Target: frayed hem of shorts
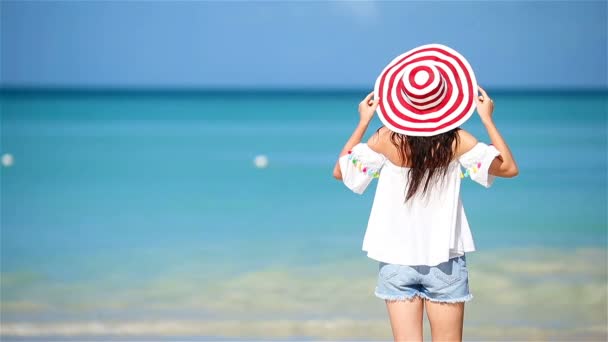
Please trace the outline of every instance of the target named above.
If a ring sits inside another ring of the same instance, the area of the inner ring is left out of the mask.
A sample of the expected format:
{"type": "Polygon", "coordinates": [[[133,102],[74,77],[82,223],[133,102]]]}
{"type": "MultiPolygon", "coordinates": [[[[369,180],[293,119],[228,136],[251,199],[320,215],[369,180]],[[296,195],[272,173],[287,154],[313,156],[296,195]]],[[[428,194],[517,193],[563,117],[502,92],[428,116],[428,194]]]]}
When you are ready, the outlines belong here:
{"type": "Polygon", "coordinates": [[[469,294],[464,297],[452,299],[434,299],[422,294],[420,294],[420,296],[428,300],[433,302],[444,303],[453,303],[468,302],[472,300],[474,295],[470,294],[469,294]]]}
{"type": "Polygon", "coordinates": [[[410,301],[414,299],[418,294],[415,294],[411,296],[399,295],[388,295],[380,294],[377,292],[375,292],[375,295],[380,298],[389,301],[410,301]]]}
{"type": "Polygon", "coordinates": [[[469,294],[464,297],[453,299],[437,299],[431,298],[421,293],[417,293],[411,296],[399,295],[386,295],[375,292],[375,295],[380,298],[391,302],[398,301],[411,301],[417,296],[423,298],[421,299],[426,299],[433,302],[444,303],[454,303],[467,302],[473,300],[473,295],[469,294]]]}

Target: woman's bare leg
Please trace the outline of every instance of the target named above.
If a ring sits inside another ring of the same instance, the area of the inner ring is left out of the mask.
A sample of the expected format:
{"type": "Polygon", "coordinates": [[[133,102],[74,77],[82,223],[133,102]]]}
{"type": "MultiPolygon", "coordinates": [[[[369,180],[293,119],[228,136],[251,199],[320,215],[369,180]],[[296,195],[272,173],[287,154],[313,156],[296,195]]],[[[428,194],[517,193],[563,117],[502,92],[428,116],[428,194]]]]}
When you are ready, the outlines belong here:
{"type": "Polygon", "coordinates": [[[456,303],[442,303],[425,300],[425,304],[428,317],[431,328],[432,340],[444,342],[462,341],[463,322],[464,314],[464,302],[456,303]]]}
{"type": "Polygon", "coordinates": [[[424,302],[422,298],[415,296],[413,299],[401,301],[385,301],[387,306],[393,335],[396,342],[413,341],[423,341],[423,320],[424,302]]]}

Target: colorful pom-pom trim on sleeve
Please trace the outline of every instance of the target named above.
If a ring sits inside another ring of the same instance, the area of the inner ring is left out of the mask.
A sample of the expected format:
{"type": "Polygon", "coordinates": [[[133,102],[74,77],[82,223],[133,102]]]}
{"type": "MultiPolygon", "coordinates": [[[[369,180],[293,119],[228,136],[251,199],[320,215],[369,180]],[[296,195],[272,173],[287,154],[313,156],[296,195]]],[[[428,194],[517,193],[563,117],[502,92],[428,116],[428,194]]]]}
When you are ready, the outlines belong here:
{"type": "Polygon", "coordinates": [[[374,169],[367,166],[363,164],[363,162],[356,156],[352,153],[352,150],[348,150],[348,158],[353,164],[356,168],[359,171],[373,178],[379,178],[380,174],[378,170],[379,169],[374,169]]]}
{"type": "Polygon", "coordinates": [[[460,178],[463,178],[469,176],[473,173],[477,173],[481,167],[481,162],[479,162],[477,163],[471,167],[467,168],[464,173],[461,170],[460,174],[460,178]]]}

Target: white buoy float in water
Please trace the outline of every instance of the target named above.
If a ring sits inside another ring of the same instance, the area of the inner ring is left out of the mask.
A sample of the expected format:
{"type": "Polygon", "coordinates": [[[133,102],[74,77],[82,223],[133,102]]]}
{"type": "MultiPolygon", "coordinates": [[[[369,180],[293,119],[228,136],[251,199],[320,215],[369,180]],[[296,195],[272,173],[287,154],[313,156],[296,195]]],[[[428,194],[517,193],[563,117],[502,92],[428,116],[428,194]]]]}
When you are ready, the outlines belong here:
{"type": "Polygon", "coordinates": [[[256,168],[266,168],[268,165],[268,157],[265,155],[257,155],[254,159],[254,164],[256,168]]]}
{"type": "Polygon", "coordinates": [[[6,154],[3,154],[1,159],[3,167],[9,167],[13,165],[14,161],[14,159],[12,155],[8,153],[4,153],[6,154]]]}

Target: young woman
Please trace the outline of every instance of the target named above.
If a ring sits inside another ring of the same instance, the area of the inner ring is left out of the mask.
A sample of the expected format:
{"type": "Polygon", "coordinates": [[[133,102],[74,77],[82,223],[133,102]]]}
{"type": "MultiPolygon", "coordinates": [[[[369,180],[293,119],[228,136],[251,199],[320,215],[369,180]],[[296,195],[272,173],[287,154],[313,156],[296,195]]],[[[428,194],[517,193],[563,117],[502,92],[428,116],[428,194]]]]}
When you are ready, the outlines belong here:
{"type": "Polygon", "coordinates": [[[462,341],[464,303],[474,298],[469,291],[466,252],[476,251],[460,196],[460,181],[467,177],[486,187],[490,187],[495,177],[511,178],[518,174],[518,168],[509,148],[492,120],[494,102],[483,89],[477,85],[469,65],[463,57],[447,47],[434,44],[420,47],[398,57],[387,67],[376,83],[376,88],[359,105],[360,121],[341,152],[334,168],[334,176],[356,193],[362,194],[374,178],[379,179],[362,247],[369,257],[379,262],[378,280],[375,291],[376,296],[385,300],[395,341],[423,341],[423,313],[425,306],[431,327],[433,341],[462,341]],[[492,143],[486,145],[458,126],[470,117],[475,107],[492,143]],[[365,143],[361,141],[376,111],[384,124],[365,143]],[[440,63],[449,63],[462,69],[453,68],[451,75],[440,63]],[[401,87],[393,92],[390,87],[401,87]],[[413,66],[407,63],[413,60],[413,66]]]}

